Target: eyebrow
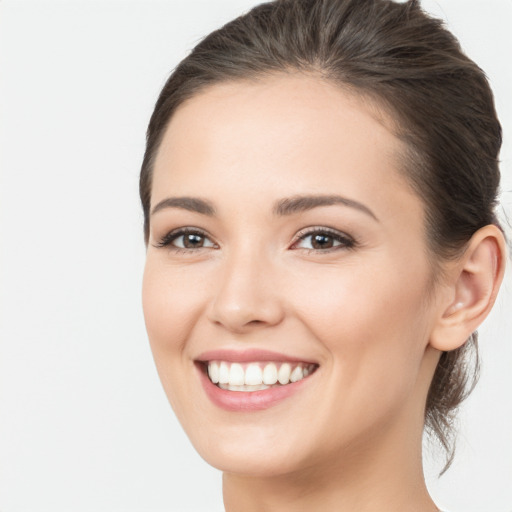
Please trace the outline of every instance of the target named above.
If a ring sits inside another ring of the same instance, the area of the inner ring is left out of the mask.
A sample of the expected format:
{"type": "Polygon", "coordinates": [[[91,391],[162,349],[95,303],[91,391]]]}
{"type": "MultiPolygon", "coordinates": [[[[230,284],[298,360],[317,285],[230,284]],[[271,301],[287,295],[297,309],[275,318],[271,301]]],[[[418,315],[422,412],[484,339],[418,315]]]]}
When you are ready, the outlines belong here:
{"type": "Polygon", "coordinates": [[[204,199],[189,197],[170,197],[159,202],[152,210],[151,215],[152,215],[161,210],[167,208],[179,208],[209,216],[215,216],[215,209],[212,203],[204,199]]]}
{"type": "MultiPolygon", "coordinates": [[[[341,205],[356,209],[368,215],[378,222],[378,217],[365,205],[357,201],[337,195],[299,195],[288,198],[281,199],[276,202],[273,209],[274,215],[281,216],[287,216],[324,206],[341,205]]],[[[165,208],[177,208],[186,210],[209,216],[215,216],[216,212],[215,208],[211,202],[204,199],[191,197],[169,197],[159,202],[151,211],[151,215],[165,208]]]]}
{"type": "Polygon", "coordinates": [[[342,205],[356,209],[368,215],[378,222],[378,217],[365,205],[357,201],[337,195],[300,195],[289,198],[282,199],[277,202],[273,210],[275,215],[284,216],[302,212],[323,206],[342,205]]]}

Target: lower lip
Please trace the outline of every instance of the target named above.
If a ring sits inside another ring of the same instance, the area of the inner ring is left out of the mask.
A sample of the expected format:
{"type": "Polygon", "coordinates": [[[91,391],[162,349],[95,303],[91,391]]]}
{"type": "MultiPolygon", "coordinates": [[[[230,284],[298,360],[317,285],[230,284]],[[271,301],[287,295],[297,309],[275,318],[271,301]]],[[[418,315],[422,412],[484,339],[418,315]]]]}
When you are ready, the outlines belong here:
{"type": "Polygon", "coordinates": [[[210,400],[217,406],[225,410],[241,412],[249,412],[263,410],[271,407],[290,397],[302,388],[312,376],[308,377],[296,382],[281,386],[268,388],[264,390],[249,392],[235,391],[225,390],[212,383],[203,369],[199,366],[199,372],[202,386],[210,400]]]}

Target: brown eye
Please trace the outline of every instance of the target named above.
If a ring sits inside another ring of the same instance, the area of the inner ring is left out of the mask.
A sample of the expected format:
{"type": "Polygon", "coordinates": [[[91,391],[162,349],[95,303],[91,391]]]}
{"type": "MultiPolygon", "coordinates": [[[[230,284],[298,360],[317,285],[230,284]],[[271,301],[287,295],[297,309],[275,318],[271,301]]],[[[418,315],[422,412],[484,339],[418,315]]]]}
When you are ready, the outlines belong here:
{"type": "Polygon", "coordinates": [[[177,240],[182,239],[182,246],[185,248],[194,248],[203,247],[205,242],[205,238],[201,235],[191,233],[180,236],[177,240]]]}
{"type": "Polygon", "coordinates": [[[178,249],[190,250],[206,248],[217,248],[216,244],[212,242],[210,238],[203,233],[199,231],[184,229],[171,232],[166,235],[162,239],[157,245],[157,247],[166,247],[178,249]]]}
{"type": "Polygon", "coordinates": [[[208,237],[201,233],[197,232],[181,232],[174,235],[170,241],[170,245],[172,245],[175,247],[185,249],[192,249],[211,248],[216,246],[208,237]]]}
{"type": "Polygon", "coordinates": [[[313,251],[326,251],[332,249],[345,249],[354,247],[355,243],[353,239],[348,236],[338,232],[325,229],[312,231],[302,235],[292,248],[297,249],[305,249],[313,251]]]}
{"type": "Polygon", "coordinates": [[[325,234],[318,234],[311,236],[311,246],[315,249],[322,249],[331,248],[334,246],[334,242],[333,237],[325,234]]]}

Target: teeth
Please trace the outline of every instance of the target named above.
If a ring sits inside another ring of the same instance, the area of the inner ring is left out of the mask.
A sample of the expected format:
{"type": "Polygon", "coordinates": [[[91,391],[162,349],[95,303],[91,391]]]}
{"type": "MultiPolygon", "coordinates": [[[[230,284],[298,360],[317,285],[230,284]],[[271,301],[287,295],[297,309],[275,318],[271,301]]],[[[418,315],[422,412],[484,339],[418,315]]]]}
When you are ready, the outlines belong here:
{"type": "Polygon", "coordinates": [[[234,363],[223,361],[210,361],[207,366],[207,372],[211,381],[223,389],[227,389],[233,391],[256,391],[269,388],[270,386],[281,385],[285,385],[299,381],[316,371],[317,365],[302,363],[297,364],[268,362],[270,363],[261,363],[255,362],[246,364],[234,363]]]}
{"type": "Polygon", "coordinates": [[[244,370],[241,365],[237,363],[233,363],[230,368],[229,375],[229,384],[238,386],[245,384],[245,379],[244,370]]]}
{"type": "Polygon", "coordinates": [[[278,377],[278,373],[276,365],[274,363],[270,363],[266,365],[265,366],[263,372],[263,383],[267,385],[272,385],[277,383],[278,377]]]}
{"type": "Polygon", "coordinates": [[[290,380],[292,383],[300,380],[304,377],[302,368],[299,366],[298,366],[291,372],[290,379],[290,380]]]}
{"type": "Polygon", "coordinates": [[[245,374],[245,384],[254,386],[257,385],[261,385],[263,382],[263,373],[261,368],[257,364],[251,363],[247,368],[245,374]]]}
{"type": "Polygon", "coordinates": [[[288,363],[283,363],[279,369],[278,374],[278,380],[280,384],[284,385],[289,383],[290,376],[291,370],[291,365],[288,363]]]}
{"type": "Polygon", "coordinates": [[[219,383],[226,384],[230,383],[229,382],[229,367],[227,363],[225,362],[221,362],[219,368],[219,383]]]}
{"type": "Polygon", "coordinates": [[[226,389],[232,391],[255,391],[267,389],[271,386],[264,385],[264,384],[252,386],[250,385],[240,385],[240,386],[228,384],[219,384],[219,388],[226,389]]]}
{"type": "Polygon", "coordinates": [[[219,365],[215,362],[213,362],[208,365],[208,374],[210,378],[211,381],[216,384],[219,382],[219,365]]]}

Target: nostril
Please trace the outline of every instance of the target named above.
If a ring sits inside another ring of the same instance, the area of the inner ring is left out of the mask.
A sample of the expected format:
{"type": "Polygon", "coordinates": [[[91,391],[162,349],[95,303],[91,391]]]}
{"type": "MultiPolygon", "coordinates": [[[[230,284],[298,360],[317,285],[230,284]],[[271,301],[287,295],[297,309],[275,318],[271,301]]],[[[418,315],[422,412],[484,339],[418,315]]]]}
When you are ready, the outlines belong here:
{"type": "Polygon", "coordinates": [[[252,329],[268,326],[276,325],[283,319],[283,313],[279,304],[270,304],[270,301],[263,301],[263,306],[260,302],[249,304],[245,304],[244,307],[239,307],[217,301],[210,310],[209,319],[214,323],[222,326],[233,332],[242,333],[252,329]]]}

